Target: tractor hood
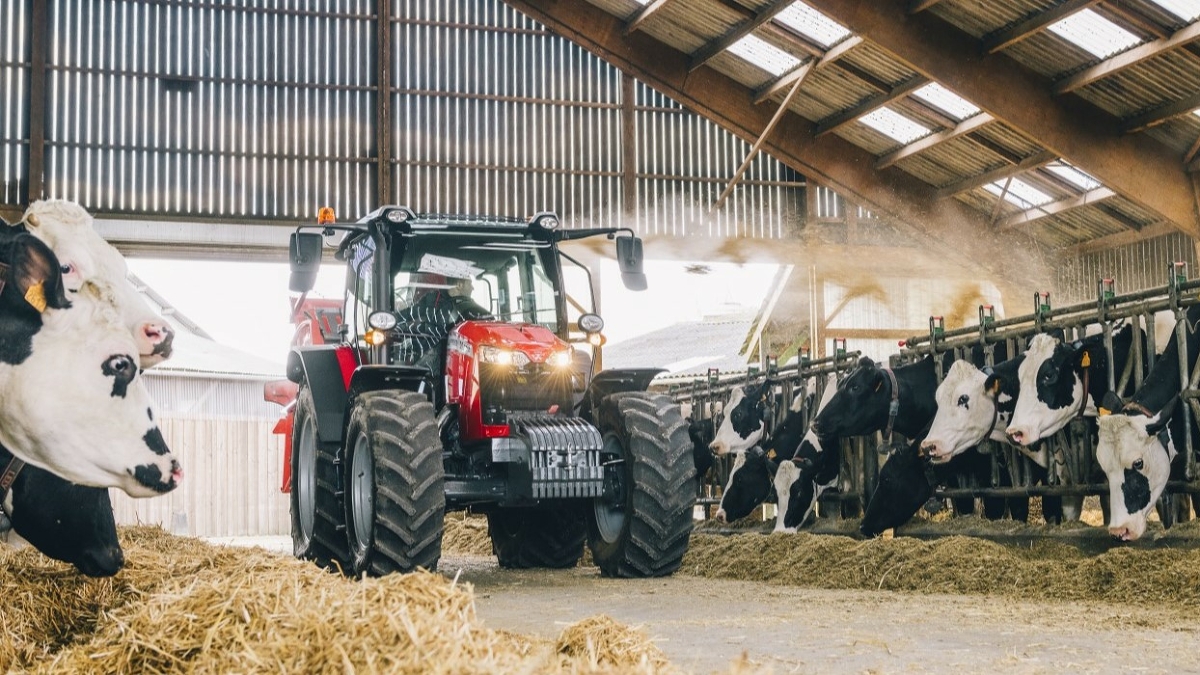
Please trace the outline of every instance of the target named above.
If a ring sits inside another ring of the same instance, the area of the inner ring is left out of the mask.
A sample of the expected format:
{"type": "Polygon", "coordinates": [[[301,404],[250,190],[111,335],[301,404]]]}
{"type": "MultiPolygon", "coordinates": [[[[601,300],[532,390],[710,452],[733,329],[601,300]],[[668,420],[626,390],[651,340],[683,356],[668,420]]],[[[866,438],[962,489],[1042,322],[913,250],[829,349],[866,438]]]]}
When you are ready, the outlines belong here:
{"type": "Polygon", "coordinates": [[[449,351],[473,355],[479,347],[486,346],[521,352],[533,363],[543,363],[554,353],[569,349],[567,344],[550,330],[540,325],[519,323],[517,324],[494,321],[466,321],[455,328],[449,338],[449,351]]]}

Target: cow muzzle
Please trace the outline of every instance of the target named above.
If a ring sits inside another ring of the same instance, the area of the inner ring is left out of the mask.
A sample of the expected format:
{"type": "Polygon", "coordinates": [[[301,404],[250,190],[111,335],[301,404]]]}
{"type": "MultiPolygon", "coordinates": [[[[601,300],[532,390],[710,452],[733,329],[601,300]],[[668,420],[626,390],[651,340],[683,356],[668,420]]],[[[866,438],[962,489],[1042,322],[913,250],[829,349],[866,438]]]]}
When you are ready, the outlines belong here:
{"type": "Polygon", "coordinates": [[[125,561],[122,549],[117,545],[88,550],[84,552],[78,561],[74,563],[76,568],[84,575],[95,578],[112,576],[122,569],[125,561]]]}
{"type": "Polygon", "coordinates": [[[1027,429],[1015,427],[1010,427],[1006,429],[1006,435],[1012,443],[1023,446],[1029,446],[1034,440],[1027,429]]]}
{"type": "Polygon", "coordinates": [[[134,334],[139,352],[139,361],[142,368],[150,367],[169,358],[173,352],[173,340],[175,332],[168,324],[159,322],[145,322],[136,329],[134,334]]]}
{"type": "Polygon", "coordinates": [[[714,516],[717,521],[723,523],[727,523],[727,517],[724,509],[718,509],[714,516]]]}
{"type": "Polygon", "coordinates": [[[169,492],[175,489],[181,482],[183,478],[183,471],[177,460],[171,459],[168,470],[164,473],[163,468],[156,464],[145,464],[137,466],[131,473],[133,477],[142,490],[131,491],[127,490],[130,495],[135,497],[144,496],[152,496],[169,492]],[[148,494],[145,489],[149,490],[148,494]]]}
{"type": "Polygon", "coordinates": [[[923,458],[927,457],[933,463],[945,463],[949,458],[946,453],[944,444],[940,441],[934,441],[926,441],[921,444],[919,456],[923,458]]]}

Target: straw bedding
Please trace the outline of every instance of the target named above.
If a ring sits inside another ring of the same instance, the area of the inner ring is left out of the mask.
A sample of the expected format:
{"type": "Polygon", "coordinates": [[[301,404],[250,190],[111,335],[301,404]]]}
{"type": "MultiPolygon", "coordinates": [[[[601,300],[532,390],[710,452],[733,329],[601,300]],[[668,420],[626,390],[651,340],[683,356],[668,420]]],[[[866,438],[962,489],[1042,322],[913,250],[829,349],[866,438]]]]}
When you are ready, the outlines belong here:
{"type": "Polygon", "coordinates": [[[158,672],[221,673],[243,672],[330,673],[661,673],[666,659],[642,633],[599,617],[566,628],[557,643],[484,628],[476,619],[471,588],[436,574],[422,572],[355,581],[322,571],[311,564],[257,549],[212,546],[199,540],[174,537],[156,528],[122,528],[121,537],[129,563],[114,579],[91,580],[31,549],[0,551],[0,585],[6,598],[0,630],[0,672],[65,673],[158,672]]]}

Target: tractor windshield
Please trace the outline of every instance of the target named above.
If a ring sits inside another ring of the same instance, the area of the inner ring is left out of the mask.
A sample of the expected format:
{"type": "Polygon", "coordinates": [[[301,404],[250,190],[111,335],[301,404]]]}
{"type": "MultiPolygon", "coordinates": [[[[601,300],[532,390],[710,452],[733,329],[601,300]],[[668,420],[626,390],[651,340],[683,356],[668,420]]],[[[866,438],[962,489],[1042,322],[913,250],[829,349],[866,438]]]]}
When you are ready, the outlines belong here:
{"type": "Polygon", "coordinates": [[[392,265],[395,310],[399,312],[442,295],[468,295],[479,309],[472,318],[492,318],[503,321],[539,324],[557,333],[558,327],[555,286],[542,261],[550,249],[548,244],[509,235],[438,232],[415,232],[394,249],[399,257],[392,265]]]}

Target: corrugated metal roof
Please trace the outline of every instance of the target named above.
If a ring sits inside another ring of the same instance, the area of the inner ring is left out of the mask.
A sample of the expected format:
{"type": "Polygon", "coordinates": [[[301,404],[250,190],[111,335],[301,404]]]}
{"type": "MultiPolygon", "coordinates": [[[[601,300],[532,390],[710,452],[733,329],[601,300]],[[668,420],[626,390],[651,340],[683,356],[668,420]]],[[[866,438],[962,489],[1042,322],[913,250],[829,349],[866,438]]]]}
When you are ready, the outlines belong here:
{"type": "Polygon", "coordinates": [[[605,347],[603,356],[605,369],[647,367],[667,368],[674,375],[706,373],[709,368],[719,368],[722,372],[746,370],[747,359],[739,353],[753,325],[753,317],[735,316],[711,321],[684,322],[605,347]]]}

